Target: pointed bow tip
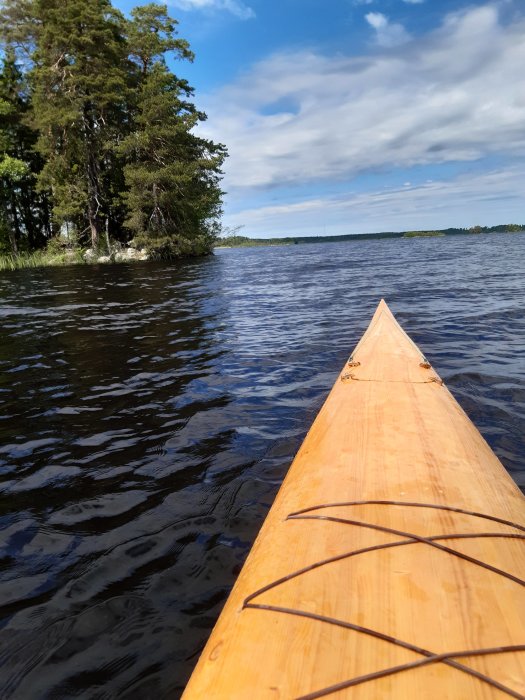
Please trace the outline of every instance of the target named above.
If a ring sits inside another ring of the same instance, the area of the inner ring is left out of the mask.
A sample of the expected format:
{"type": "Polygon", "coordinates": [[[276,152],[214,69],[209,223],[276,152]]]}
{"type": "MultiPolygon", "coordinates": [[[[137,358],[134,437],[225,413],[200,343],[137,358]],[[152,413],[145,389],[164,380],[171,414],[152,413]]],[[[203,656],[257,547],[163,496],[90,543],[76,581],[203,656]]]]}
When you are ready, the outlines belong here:
{"type": "Polygon", "coordinates": [[[352,358],[359,363],[360,370],[356,370],[356,378],[372,378],[376,381],[422,381],[420,374],[424,369],[420,366],[423,356],[422,352],[402,328],[388,306],[382,298],[367,329],[352,354],[352,358]]]}
{"type": "Polygon", "coordinates": [[[375,312],[374,316],[377,316],[384,312],[386,312],[388,315],[393,317],[393,314],[384,298],[381,298],[375,312]]]}

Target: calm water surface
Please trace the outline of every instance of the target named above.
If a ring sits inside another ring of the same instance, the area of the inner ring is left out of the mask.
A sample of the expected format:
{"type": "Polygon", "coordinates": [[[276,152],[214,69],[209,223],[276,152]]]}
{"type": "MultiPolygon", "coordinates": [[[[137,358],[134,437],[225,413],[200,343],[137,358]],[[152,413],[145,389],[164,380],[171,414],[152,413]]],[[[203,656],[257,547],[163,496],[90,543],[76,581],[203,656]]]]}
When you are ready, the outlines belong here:
{"type": "Polygon", "coordinates": [[[525,235],[497,235],[448,239],[418,239],[218,251],[212,258],[175,266],[148,264],[18,271],[0,276],[0,545],[0,697],[27,700],[49,698],[178,698],[291,460],[348,354],[363,332],[381,296],[429,358],[516,480],[525,486],[525,235]]]}

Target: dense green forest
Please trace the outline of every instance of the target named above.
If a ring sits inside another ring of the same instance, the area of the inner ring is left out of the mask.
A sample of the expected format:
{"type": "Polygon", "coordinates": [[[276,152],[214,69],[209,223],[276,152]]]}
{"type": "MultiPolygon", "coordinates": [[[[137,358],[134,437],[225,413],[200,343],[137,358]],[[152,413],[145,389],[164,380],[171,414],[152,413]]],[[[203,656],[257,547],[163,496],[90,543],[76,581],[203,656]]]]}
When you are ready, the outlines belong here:
{"type": "Polygon", "coordinates": [[[165,57],[192,61],[193,55],[187,42],[177,36],[177,22],[169,16],[165,5],[150,4],[135,8],[127,19],[108,0],[4,0],[0,6],[1,71],[0,76],[0,253],[25,253],[68,242],[69,247],[89,247],[98,252],[129,244],[146,248],[153,258],[210,253],[219,228],[222,193],[220,187],[221,167],[226,156],[225,147],[195,135],[193,128],[207,117],[192,103],[193,91],[188,82],[170,70],[165,57]]]}
{"type": "Polygon", "coordinates": [[[421,237],[437,237],[461,235],[472,235],[483,233],[515,233],[525,231],[525,225],[511,224],[506,224],[489,227],[477,226],[469,228],[451,228],[439,230],[429,230],[386,232],[324,236],[308,236],[254,239],[236,234],[222,237],[216,242],[216,247],[255,247],[273,245],[283,245],[306,244],[325,242],[360,241],[374,239],[397,239],[421,237]]]}

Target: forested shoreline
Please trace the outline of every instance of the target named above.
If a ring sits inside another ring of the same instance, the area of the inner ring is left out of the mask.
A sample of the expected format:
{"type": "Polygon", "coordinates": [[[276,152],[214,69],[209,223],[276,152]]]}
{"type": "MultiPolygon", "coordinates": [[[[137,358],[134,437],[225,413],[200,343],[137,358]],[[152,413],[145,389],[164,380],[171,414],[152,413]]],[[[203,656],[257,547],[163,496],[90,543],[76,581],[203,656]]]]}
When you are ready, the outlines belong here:
{"type": "Polygon", "coordinates": [[[169,16],[165,5],[149,4],[133,9],[128,19],[105,0],[4,0],[0,8],[1,69],[0,76],[0,254],[16,256],[38,254],[48,249],[55,253],[66,247],[72,254],[88,247],[96,254],[112,254],[129,245],[147,250],[149,257],[166,258],[210,253],[220,227],[221,203],[221,167],[226,156],[226,148],[194,134],[194,128],[207,117],[193,102],[193,88],[167,66],[166,57],[190,62],[193,58],[188,42],[178,36],[177,21],[169,16]]]}
{"type": "Polygon", "coordinates": [[[447,237],[461,235],[475,235],[483,233],[514,233],[525,232],[525,225],[515,224],[503,224],[490,227],[480,225],[469,228],[452,228],[437,230],[423,230],[369,233],[326,236],[295,236],[253,239],[246,236],[236,234],[224,236],[218,240],[215,247],[258,247],[276,245],[287,245],[321,243],[371,240],[380,239],[397,239],[447,237]]]}

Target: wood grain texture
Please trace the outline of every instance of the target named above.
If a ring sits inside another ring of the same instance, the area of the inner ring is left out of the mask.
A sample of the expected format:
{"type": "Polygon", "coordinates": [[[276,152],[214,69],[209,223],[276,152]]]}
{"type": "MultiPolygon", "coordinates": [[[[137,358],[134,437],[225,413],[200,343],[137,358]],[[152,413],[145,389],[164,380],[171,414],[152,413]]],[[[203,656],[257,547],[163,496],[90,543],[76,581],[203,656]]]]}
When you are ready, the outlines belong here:
{"type": "Polygon", "coordinates": [[[423,357],[382,300],[369,327],[336,382],[297,455],[280,490],[185,691],[183,699],[281,699],[327,697],[339,700],[366,700],[418,698],[491,699],[525,696],[525,512],[523,496],[485,441],[423,357]]]}

